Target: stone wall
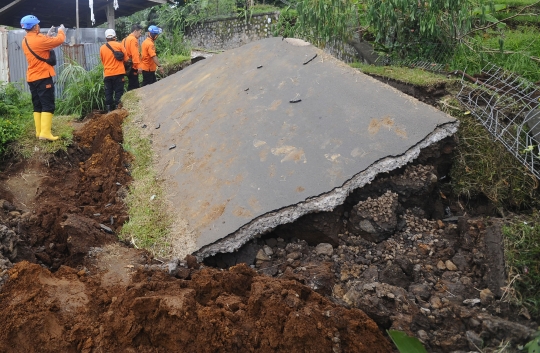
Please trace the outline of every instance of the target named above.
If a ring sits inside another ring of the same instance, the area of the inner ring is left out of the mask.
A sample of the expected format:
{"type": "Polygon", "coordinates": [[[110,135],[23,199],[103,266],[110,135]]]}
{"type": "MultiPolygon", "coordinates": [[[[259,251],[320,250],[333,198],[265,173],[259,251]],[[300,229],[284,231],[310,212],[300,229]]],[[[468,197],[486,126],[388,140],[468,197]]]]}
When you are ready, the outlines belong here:
{"type": "MultiPolygon", "coordinates": [[[[185,38],[191,41],[193,47],[211,50],[224,50],[236,48],[253,41],[271,37],[272,25],[277,23],[279,16],[279,12],[271,12],[273,13],[257,14],[247,18],[233,17],[199,23],[192,26],[186,29],[185,38]]],[[[324,50],[339,59],[345,62],[349,62],[358,61],[358,55],[355,49],[350,45],[340,41],[334,41],[327,44],[324,50]]]]}
{"type": "Polygon", "coordinates": [[[194,47],[215,50],[225,50],[239,47],[250,42],[265,38],[271,37],[271,25],[277,22],[279,15],[278,11],[275,13],[269,13],[253,15],[247,18],[234,17],[223,19],[204,22],[196,24],[186,30],[186,38],[189,39],[194,47]]]}

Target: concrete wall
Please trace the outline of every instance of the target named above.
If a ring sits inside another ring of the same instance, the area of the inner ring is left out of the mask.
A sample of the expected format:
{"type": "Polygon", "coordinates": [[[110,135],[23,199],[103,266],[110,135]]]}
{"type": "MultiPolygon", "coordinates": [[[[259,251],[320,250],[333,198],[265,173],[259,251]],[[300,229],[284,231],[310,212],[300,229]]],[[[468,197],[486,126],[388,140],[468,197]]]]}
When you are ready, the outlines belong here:
{"type": "MultiPolygon", "coordinates": [[[[279,16],[279,12],[273,12],[271,13],[259,14],[246,18],[233,17],[199,23],[186,29],[185,37],[191,41],[194,48],[202,48],[210,50],[225,50],[239,47],[250,42],[270,37],[272,37],[272,26],[277,23],[279,16]]],[[[357,54],[355,49],[351,46],[343,42],[335,41],[327,45],[324,50],[341,60],[347,62],[357,61],[357,54]]]]}

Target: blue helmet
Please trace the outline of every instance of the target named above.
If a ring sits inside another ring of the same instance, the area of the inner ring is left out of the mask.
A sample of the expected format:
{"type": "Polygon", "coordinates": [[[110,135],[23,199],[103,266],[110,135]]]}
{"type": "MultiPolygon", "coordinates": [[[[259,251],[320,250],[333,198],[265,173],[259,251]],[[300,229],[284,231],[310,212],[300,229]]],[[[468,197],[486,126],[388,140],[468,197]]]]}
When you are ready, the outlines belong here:
{"type": "Polygon", "coordinates": [[[26,15],[28,16],[24,16],[21,20],[21,27],[26,30],[29,30],[33,28],[36,24],[40,23],[40,22],[36,16],[32,15],[26,15]]]}
{"type": "Polygon", "coordinates": [[[154,25],[150,25],[152,26],[149,26],[148,31],[151,34],[155,34],[153,35],[160,34],[162,33],[162,29],[154,25]]]}

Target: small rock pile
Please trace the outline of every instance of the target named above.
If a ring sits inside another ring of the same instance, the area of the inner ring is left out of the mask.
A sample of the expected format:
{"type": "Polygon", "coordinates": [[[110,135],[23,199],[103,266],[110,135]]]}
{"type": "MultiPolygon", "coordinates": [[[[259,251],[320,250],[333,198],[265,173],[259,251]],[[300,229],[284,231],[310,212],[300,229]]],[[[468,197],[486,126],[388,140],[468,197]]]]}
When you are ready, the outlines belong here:
{"type": "MultiPolygon", "coordinates": [[[[518,317],[514,308],[501,299],[501,286],[493,283],[504,283],[506,274],[493,271],[487,249],[486,236],[501,231],[497,221],[478,218],[457,217],[456,220],[429,219],[429,205],[424,202],[435,193],[436,176],[431,166],[413,166],[405,169],[404,174],[378,179],[369,186],[370,196],[357,202],[340,216],[345,225],[337,235],[338,245],[313,242],[307,233],[303,239],[279,237],[271,234],[264,239],[258,239],[247,245],[252,254],[251,263],[245,251],[241,257],[261,273],[271,276],[296,280],[344,305],[361,309],[382,328],[401,330],[420,339],[429,352],[458,352],[475,351],[482,347],[494,347],[503,341],[514,347],[529,340],[537,325],[524,317],[518,317]],[[373,196],[373,190],[381,192],[377,198],[373,196]],[[499,277],[500,281],[494,281],[493,277],[499,277]]],[[[296,228],[294,235],[302,233],[296,228]]]]}

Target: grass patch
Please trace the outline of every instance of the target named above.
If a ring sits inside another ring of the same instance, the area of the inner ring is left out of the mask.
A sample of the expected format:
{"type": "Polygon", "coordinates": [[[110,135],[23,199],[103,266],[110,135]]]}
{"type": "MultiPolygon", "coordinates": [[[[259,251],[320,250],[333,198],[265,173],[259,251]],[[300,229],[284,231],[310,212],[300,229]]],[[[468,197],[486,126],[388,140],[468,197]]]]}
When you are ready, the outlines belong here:
{"type": "MultiPolygon", "coordinates": [[[[163,77],[166,77],[175,73],[189,65],[191,61],[191,56],[181,55],[171,55],[160,58],[160,63],[163,67],[164,73],[163,77]]],[[[161,77],[159,70],[155,72],[158,77],[161,77]]]]}
{"type": "Polygon", "coordinates": [[[462,115],[457,117],[460,121],[460,127],[458,131],[459,146],[456,150],[451,171],[452,187],[455,193],[468,199],[483,194],[499,207],[511,208],[530,207],[538,205],[536,189],[538,185],[537,179],[515,158],[511,155],[501,143],[495,142],[489,132],[470,115],[462,115]]]}
{"type": "Polygon", "coordinates": [[[442,83],[454,82],[456,79],[449,79],[442,75],[432,73],[425,70],[394,66],[377,66],[358,63],[351,63],[351,67],[359,69],[363,73],[376,75],[393,79],[402,82],[411,84],[416,86],[427,87],[432,87],[442,83]]]}
{"type": "Polygon", "coordinates": [[[503,226],[506,269],[509,276],[509,280],[511,284],[511,290],[510,294],[507,298],[514,304],[520,306],[525,307],[533,318],[538,318],[540,314],[540,214],[536,210],[530,217],[522,217],[515,219],[503,226]]]}
{"type": "Polygon", "coordinates": [[[282,9],[273,5],[265,4],[254,4],[256,5],[250,7],[249,10],[252,14],[257,14],[273,12],[278,12],[282,9]]]}
{"type": "Polygon", "coordinates": [[[74,122],[77,118],[76,116],[53,116],[52,130],[53,136],[59,136],[60,139],[53,141],[40,140],[35,137],[35,126],[33,120],[27,122],[24,128],[24,132],[15,143],[10,144],[7,154],[10,155],[20,156],[26,159],[37,157],[38,158],[47,160],[49,155],[54,154],[59,151],[67,152],[67,148],[72,144],[73,140],[74,122]]]}
{"type": "Polygon", "coordinates": [[[125,201],[129,211],[129,221],[125,223],[119,236],[139,248],[145,248],[157,256],[167,257],[170,253],[169,237],[172,220],[166,211],[164,189],[153,167],[153,153],[149,139],[142,135],[137,123],[141,119],[143,114],[139,105],[139,99],[134,91],[130,91],[123,96],[122,100],[124,108],[130,112],[123,125],[124,139],[123,148],[134,157],[131,168],[131,174],[134,180],[130,187],[125,201]]]}

